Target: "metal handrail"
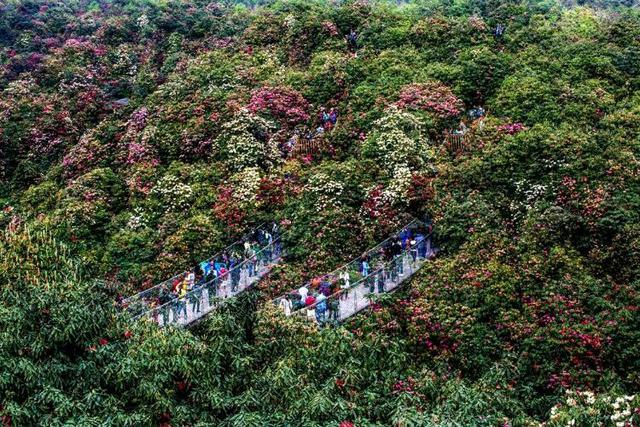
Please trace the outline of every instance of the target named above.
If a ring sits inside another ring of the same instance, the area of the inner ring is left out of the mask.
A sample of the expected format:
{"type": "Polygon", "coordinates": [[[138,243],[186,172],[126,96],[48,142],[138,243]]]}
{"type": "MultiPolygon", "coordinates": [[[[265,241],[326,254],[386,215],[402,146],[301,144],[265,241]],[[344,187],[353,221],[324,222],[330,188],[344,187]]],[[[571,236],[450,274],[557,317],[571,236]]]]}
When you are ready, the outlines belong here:
{"type": "MultiPolygon", "coordinates": [[[[384,282],[383,291],[378,291],[385,293],[395,290],[406,280],[413,276],[432,255],[434,250],[421,256],[419,255],[419,244],[414,248],[410,247],[405,249],[398,257],[385,262],[370,273],[353,284],[347,289],[340,289],[322,300],[309,305],[305,305],[291,312],[291,314],[311,320],[309,313],[314,313],[318,305],[323,302],[327,307],[327,312],[330,318],[326,320],[326,313],[323,313],[321,321],[315,315],[313,321],[322,324],[327,321],[330,321],[332,317],[337,321],[343,321],[358,313],[363,309],[371,305],[372,301],[370,297],[371,292],[361,295],[368,298],[364,305],[358,306],[358,293],[361,286],[368,284],[372,287],[379,286],[377,281],[382,273],[384,282]],[[415,258],[406,265],[410,271],[408,275],[401,274],[397,271],[391,274],[388,273],[398,267],[397,262],[399,261],[404,266],[408,254],[410,255],[413,250],[417,251],[415,258]],[[354,294],[353,302],[354,304],[353,310],[344,315],[343,310],[344,308],[341,303],[344,295],[349,295],[353,292],[354,294]],[[332,305],[337,301],[338,303],[337,308],[332,305]]],[[[430,241],[432,237],[433,233],[429,233],[421,243],[430,241]]],[[[375,295],[375,288],[373,292],[375,295]]]]}
{"type": "MultiPolygon", "coordinates": [[[[134,301],[139,300],[166,285],[171,283],[175,280],[189,273],[188,271],[184,271],[167,279],[152,287],[126,298],[122,300],[122,305],[127,305],[134,301]]],[[[244,244],[245,238],[249,235],[265,227],[268,223],[264,223],[243,234],[242,238],[237,240],[226,247],[225,248],[206,260],[200,262],[198,265],[216,259],[224,254],[231,248],[239,244],[244,244]]]]}
{"type": "MultiPolygon", "coordinates": [[[[216,283],[216,294],[215,298],[219,298],[217,294],[218,284],[215,282],[224,283],[228,277],[232,279],[234,272],[240,271],[242,273],[243,268],[247,266],[249,262],[257,262],[260,255],[270,248],[277,248],[283,237],[287,235],[291,230],[287,230],[280,234],[269,244],[263,247],[251,257],[246,259],[226,272],[225,274],[208,281],[200,283],[195,286],[184,295],[180,296],[176,296],[169,301],[135,316],[133,320],[145,317],[155,318],[154,314],[159,313],[163,310],[168,310],[173,306],[177,306],[190,300],[195,296],[195,298],[202,298],[202,291],[214,283],[216,283]]],[[[213,310],[216,306],[209,306],[208,310],[196,313],[199,315],[190,320],[188,319],[181,324],[186,324],[198,319],[213,310]]],[[[232,295],[236,295],[251,286],[255,281],[247,284],[241,289],[232,295]]],[[[180,324],[179,319],[174,317],[174,321],[168,323],[180,324]]],[[[259,280],[265,274],[256,274],[259,280]]],[[[277,255],[279,259],[282,255],[282,250],[277,255]]]]}
{"type": "MultiPolygon", "coordinates": [[[[413,220],[408,223],[404,226],[396,233],[387,238],[374,247],[369,249],[362,254],[343,265],[321,276],[315,276],[312,280],[320,279],[321,281],[332,277],[335,279],[331,283],[331,284],[335,283],[339,278],[334,278],[349,266],[360,261],[362,257],[378,251],[385,245],[395,238],[404,230],[415,224],[427,225],[423,222],[413,217],[413,220]]],[[[282,295],[272,300],[276,306],[283,298],[300,288],[295,289],[282,295]]],[[[309,287],[311,284],[311,280],[304,283],[301,287],[309,287]]]]}

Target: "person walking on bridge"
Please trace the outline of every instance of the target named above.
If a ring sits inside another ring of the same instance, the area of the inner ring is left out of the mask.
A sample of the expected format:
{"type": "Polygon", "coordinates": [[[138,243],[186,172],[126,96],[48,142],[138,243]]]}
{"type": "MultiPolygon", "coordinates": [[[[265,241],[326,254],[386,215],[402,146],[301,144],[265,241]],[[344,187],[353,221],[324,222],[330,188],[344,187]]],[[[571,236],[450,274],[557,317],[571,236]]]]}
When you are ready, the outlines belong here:
{"type": "Polygon", "coordinates": [[[178,322],[180,318],[180,314],[184,312],[184,318],[186,322],[188,315],[187,311],[187,307],[186,296],[188,292],[188,282],[186,276],[178,287],[178,297],[175,302],[176,306],[176,309],[174,321],[178,322]]]}
{"type": "Polygon", "coordinates": [[[289,295],[285,295],[280,301],[279,303],[279,307],[283,310],[284,314],[288,317],[291,315],[292,309],[292,303],[289,295]]]}
{"type": "Polygon", "coordinates": [[[340,273],[339,278],[342,282],[340,287],[341,291],[340,299],[347,299],[350,286],[350,275],[347,266],[347,268],[340,273]]]}
{"type": "Polygon", "coordinates": [[[321,325],[325,323],[326,319],[327,303],[325,295],[321,293],[319,293],[316,299],[316,318],[319,324],[321,325]]]}

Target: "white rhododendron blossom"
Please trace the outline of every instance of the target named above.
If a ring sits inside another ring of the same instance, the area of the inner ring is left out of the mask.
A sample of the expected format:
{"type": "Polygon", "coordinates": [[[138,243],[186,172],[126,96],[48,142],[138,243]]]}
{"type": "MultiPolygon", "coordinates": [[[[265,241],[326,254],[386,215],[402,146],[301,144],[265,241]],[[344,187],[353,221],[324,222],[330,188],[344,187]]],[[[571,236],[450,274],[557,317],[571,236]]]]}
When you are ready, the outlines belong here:
{"type": "Polygon", "coordinates": [[[373,123],[373,129],[363,144],[363,153],[368,157],[378,160],[391,174],[399,167],[408,167],[415,171],[425,168],[433,157],[433,153],[429,146],[423,123],[416,115],[401,110],[394,106],[389,108],[384,116],[373,123]]]}
{"type": "Polygon", "coordinates": [[[230,169],[239,171],[248,167],[259,167],[267,171],[277,164],[281,159],[277,143],[270,135],[274,125],[266,119],[253,115],[246,110],[241,110],[235,118],[224,124],[222,132],[216,141],[216,146],[227,160],[230,169]]]}
{"type": "Polygon", "coordinates": [[[315,200],[315,206],[318,212],[339,207],[342,203],[340,199],[344,192],[344,186],[342,183],[332,180],[326,173],[319,173],[312,176],[304,189],[309,192],[315,200]]]}
{"type": "Polygon", "coordinates": [[[151,191],[151,194],[159,198],[165,212],[174,212],[187,209],[189,206],[193,193],[192,188],[188,185],[180,182],[178,178],[174,176],[169,175],[160,179],[156,185],[151,191]]]}
{"type": "Polygon", "coordinates": [[[411,183],[412,173],[410,169],[407,165],[397,165],[387,188],[384,190],[383,195],[387,199],[393,203],[406,204],[408,200],[406,196],[411,183]]]}
{"type": "Polygon", "coordinates": [[[149,220],[147,219],[143,209],[140,207],[136,207],[131,215],[127,224],[127,227],[132,230],[137,230],[148,226],[147,222],[149,220]]]}
{"type": "Polygon", "coordinates": [[[137,24],[140,29],[144,29],[145,28],[149,25],[150,21],[147,15],[146,14],[142,14],[137,20],[137,24]]]}
{"type": "Polygon", "coordinates": [[[260,186],[261,175],[259,169],[255,167],[244,168],[241,172],[236,173],[231,179],[233,186],[233,195],[236,200],[241,203],[252,203],[256,201],[257,192],[260,186]]]}
{"type": "MultiPolygon", "coordinates": [[[[591,391],[579,391],[567,390],[565,399],[551,408],[549,420],[558,426],[591,425],[590,421],[595,420],[608,420],[607,425],[612,425],[618,427],[623,427],[637,424],[638,418],[635,410],[640,402],[636,395],[625,395],[614,397],[607,395],[598,395],[591,391]]],[[[601,422],[596,425],[606,425],[601,422]]]]}

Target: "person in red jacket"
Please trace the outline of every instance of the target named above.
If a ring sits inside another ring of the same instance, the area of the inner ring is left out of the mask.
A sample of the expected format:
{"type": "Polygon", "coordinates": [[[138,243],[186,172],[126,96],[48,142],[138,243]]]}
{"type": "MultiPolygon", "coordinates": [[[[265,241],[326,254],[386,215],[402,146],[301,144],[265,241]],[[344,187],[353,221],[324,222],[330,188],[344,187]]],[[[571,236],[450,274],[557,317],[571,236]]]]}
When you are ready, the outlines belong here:
{"type": "Polygon", "coordinates": [[[316,298],[312,295],[308,295],[305,300],[305,306],[307,306],[307,307],[312,305],[316,302],[316,298]]]}

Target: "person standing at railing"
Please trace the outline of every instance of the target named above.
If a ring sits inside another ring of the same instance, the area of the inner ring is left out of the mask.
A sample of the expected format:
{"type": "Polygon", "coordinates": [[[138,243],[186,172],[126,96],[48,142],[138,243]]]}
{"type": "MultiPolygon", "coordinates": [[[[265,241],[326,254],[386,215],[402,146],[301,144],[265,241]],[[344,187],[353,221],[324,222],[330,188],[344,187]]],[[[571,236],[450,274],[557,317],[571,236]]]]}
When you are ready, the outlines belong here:
{"type": "Polygon", "coordinates": [[[150,311],[152,319],[155,323],[159,323],[159,314],[158,310],[159,304],[159,300],[156,298],[153,299],[148,302],[148,307],[150,311]]]}
{"type": "Polygon", "coordinates": [[[425,257],[431,257],[432,255],[431,241],[431,237],[433,229],[433,224],[434,223],[430,222],[427,229],[427,235],[425,239],[425,257]]]}
{"type": "Polygon", "coordinates": [[[304,301],[304,303],[306,307],[310,307],[314,305],[316,301],[316,297],[312,294],[308,294],[310,295],[307,295],[304,301]]]}
{"type": "Polygon", "coordinates": [[[202,272],[203,277],[206,282],[209,275],[210,271],[210,270],[212,267],[210,261],[204,261],[200,263],[200,269],[202,272]]]}
{"type": "Polygon", "coordinates": [[[169,321],[170,304],[168,304],[174,297],[170,289],[166,288],[167,287],[161,286],[159,293],[159,298],[158,296],[160,307],[160,311],[162,312],[163,324],[166,325],[169,321]]]}
{"type": "Polygon", "coordinates": [[[412,261],[412,265],[415,266],[417,259],[418,253],[418,249],[417,242],[415,238],[412,238],[409,242],[409,250],[411,257],[412,261]]]}
{"type": "Polygon", "coordinates": [[[321,293],[319,293],[316,299],[316,319],[321,326],[326,320],[327,303],[325,295],[321,293]]]}
{"type": "Polygon", "coordinates": [[[421,259],[426,257],[425,237],[421,230],[416,235],[416,239],[415,237],[417,247],[418,255],[421,259]]]}
{"type": "Polygon", "coordinates": [[[389,272],[388,270],[388,275],[391,280],[395,282],[398,278],[398,270],[396,261],[397,253],[397,249],[394,241],[392,239],[385,248],[384,260],[388,266],[389,272]]]}
{"type": "Polygon", "coordinates": [[[219,257],[218,259],[217,257],[214,263],[214,269],[216,270],[218,278],[219,276],[220,278],[222,268],[225,266],[223,260],[219,257]]]}
{"type": "Polygon", "coordinates": [[[306,305],[306,300],[309,291],[307,287],[303,285],[302,287],[298,289],[298,293],[300,297],[300,300],[303,305],[306,305]]]}
{"type": "Polygon", "coordinates": [[[216,271],[213,260],[209,260],[202,263],[201,264],[201,268],[203,272],[204,280],[205,283],[208,283],[212,281],[216,276],[216,271]]]}
{"type": "Polygon", "coordinates": [[[220,284],[222,288],[221,293],[226,293],[227,291],[227,286],[229,281],[230,283],[229,276],[230,276],[229,271],[227,267],[228,264],[223,264],[221,268],[220,269],[219,278],[220,284]]]}
{"type": "Polygon", "coordinates": [[[177,294],[178,292],[183,279],[182,275],[178,277],[174,278],[172,281],[171,291],[177,294]]]}
{"type": "Polygon", "coordinates": [[[342,282],[340,287],[341,291],[340,299],[347,299],[350,286],[350,275],[347,266],[347,268],[340,273],[339,278],[342,282]]]}
{"type": "Polygon", "coordinates": [[[381,263],[381,264],[378,270],[377,279],[377,283],[378,293],[380,294],[385,292],[385,285],[386,277],[384,263],[381,263]]]}
{"type": "Polygon", "coordinates": [[[325,277],[320,283],[318,288],[320,293],[327,297],[331,294],[331,284],[325,277]]]}
{"type": "Polygon", "coordinates": [[[400,276],[404,275],[403,266],[403,248],[401,238],[397,237],[392,246],[392,251],[394,259],[396,274],[400,276]]]}
{"type": "Polygon", "coordinates": [[[274,240],[274,253],[276,257],[280,255],[281,251],[280,229],[278,223],[274,221],[272,226],[271,233],[274,240]]]}
{"type": "Polygon", "coordinates": [[[209,278],[207,279],[208,301],[210,307],[213,306],[214,299],[217,297],[218,293],[219,280],[217,271],[215,268],[211,268],[209,278]]]}
{"type": "Polygon", "coordinates": [[[264,250],[264,256],[267,264],[271,263],[272,259],[272,255],[273,251],[272,247],[273,243],[273,236],[267,231],[265,231],[265,235],[264,236],[266,247],[264,250]]]}
{"type": "Polygon", "coordinates": [[[255,252],[250,242],[246,241],[248,242],[245,242],[245,251],[244,255],[247,262],[248,275],[250,279],[254,274],[255,270],[255,252]]]}
{"type": "Polygon", "coordinates": [[[292,310],[293,306],[289,295],[285,295],[279,302],[279,306],[287,317],[291,315],[292,310]]]}
{"type": "Polygon", "coordinates": [[[181,312],[185,313],[184,314],[185,320],[187,319],[187,308],[186,297],[188,290],[188,283],[186,277],[185,277],[178,287],[177,298],[175,301],[175,305],[174,322],[177,322],[179,320],[181,312]]]}
{"type": "Polygon", "coordinates": [[[189,299],[191,303],[191,308],[192,312],[199,313],[200,309],[201,289],[197,288],[196,283],[196,279],[195,268],[190,270],[186,277],[187,285],[187,290],[189,293],[189,299]]]}
{"type": "Polygon", "coordinates": [[[367,278],[369,276],[370,268],[369,264],[365,255],[361,259],[361,273],[363,277],[363,278],[367,278]]]}
{"type": "Polygon", "coordinates": [[[239,268],[240,261],[238,255],[233,254],[230,260],[231,288],[232,292],[235,293],[240,280],[240,266],[239,268]]]}
{"type": "Polygon", "coordinates": [[[369,294],[373,294],[375,291],[375,286],[377,274],[377,272],[378,271],[374,270],[367,280],[366,282],[368,286],[369,294]]]}
{"type": "Polygon", "coordinates": [[[340,303],[339,299],[334,297],[329,299],[329,305],[328,303],[329,313],[329,320],[332,320],[337,323],[339,319],[340,313],[340,303]]]}
{"type": "Polygon", "coordinates": [[[402,245],[402,247],[405,247],[407,242],[410,238],[410,232],[409,230],[405,228],[399,233],[398,237],[401,241],[402,245]]]}

